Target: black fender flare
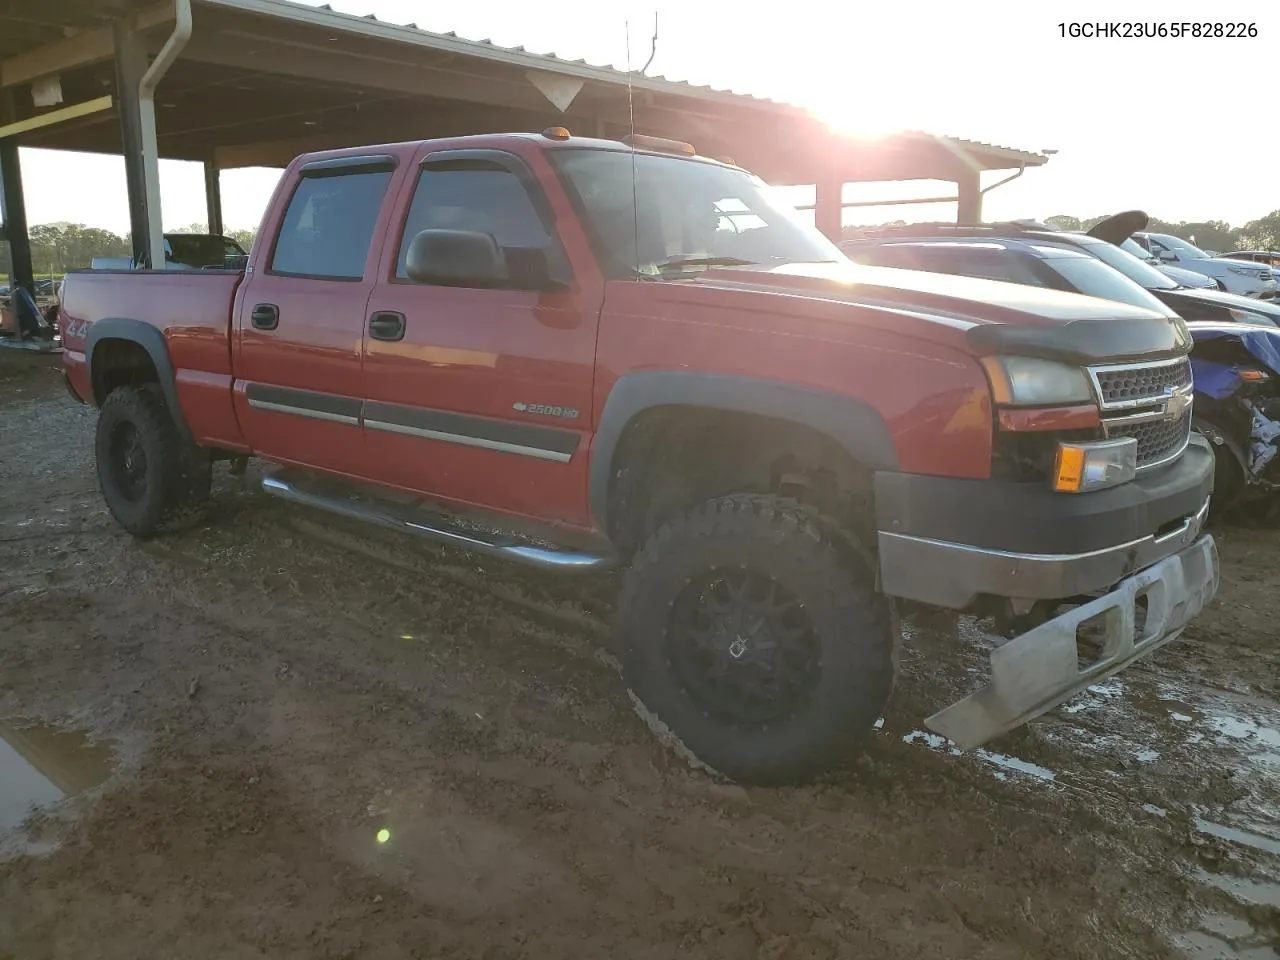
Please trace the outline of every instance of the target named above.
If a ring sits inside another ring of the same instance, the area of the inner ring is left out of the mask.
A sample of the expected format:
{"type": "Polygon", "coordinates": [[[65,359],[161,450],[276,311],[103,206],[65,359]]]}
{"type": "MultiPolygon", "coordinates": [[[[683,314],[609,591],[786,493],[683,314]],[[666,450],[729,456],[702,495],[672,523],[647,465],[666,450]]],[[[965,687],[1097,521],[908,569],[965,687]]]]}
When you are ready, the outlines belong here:
{"type": "Polygon", "coordinates": [[[1214,513],[1220,514],[1240,500],[1257,482],[1250,474],[1249,458],[1239,440],[1216,419],[1193,415],[1193,429],[1209,441],[1215,460],[1215,488],[1213,493],[1217,503],[1214,513]],[[1219,489],[1222,483],[1223,473],[1219,459],[1224,451],[1237,468],[1239,489],[1219,489]]]}
{"type": "MultiPolygon", "coordinates": [[[[169,410],[184,439],[191,442],[192,436],[179,402],[176,390],[176,375],[163,333],[152,325],[129,318],[104,318],[91,324],[85,338],[84,354],[91,390],[94,383],[93,365],[96,348],[103,340],[120,340],[135,343],[147,353],[154,367],[169,410]]],[[[98,397],[94,388],[92,398],[95,406],[100,406],[103,398],[98,397]]]]}
{"type": "Polygon", "coordinates": [[[1205,436],[1213,446],[1225,448],[1233,457],[1240,466],[1243,476],[1247,478],[1249,474],[1249,460],[1239,439],[1215,417],[1193,416],[1193,429],[1205,436]]]}
{"type": "Polygon", "coordinates": [[[768,417],[807,426],[829,436],[860,463],[873,470],[898,470],[898,457],[888,426],[876,408],[861,400],[772,380],[734,375],[685,371],[643,371],[621,376],[609,391],[592,446],[588,480],[589,509],[598,530],[608,533],[608,498],[615,454],[626,429],[637,416],[656,407],[687,406],[768,417]]]}

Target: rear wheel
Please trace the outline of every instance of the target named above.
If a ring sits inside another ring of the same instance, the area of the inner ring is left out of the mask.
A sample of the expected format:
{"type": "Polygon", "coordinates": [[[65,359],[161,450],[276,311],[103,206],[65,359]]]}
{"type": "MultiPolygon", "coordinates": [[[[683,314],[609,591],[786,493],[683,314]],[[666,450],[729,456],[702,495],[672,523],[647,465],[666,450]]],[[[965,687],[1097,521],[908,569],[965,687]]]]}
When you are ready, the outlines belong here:
{"type": "Polygon", "coordinates": [[[783,498],[752,495],[716,499],[665,525],[643,545],[627,574],[619,606],[618,632],[625,679],[641,703],[702,762],[730,778],[757,785],[809,780],[848,754],[881,714],[892,687],[894,635],[889,602],[874,590],[874,572],[850,540],[811,510],[783,498]]]}
{"type": "Polygon", "coordinates": [[[211,459],[208,452],[184,440],[168,410],[161,388],[154,383],[135,387],[121,387],[114,390],[103,404],[98,417],[95,447],[98,481],[105,501],[113,517],[133,536],[144,538],[190,526],[206,516],[211,480],[211,459]]]}

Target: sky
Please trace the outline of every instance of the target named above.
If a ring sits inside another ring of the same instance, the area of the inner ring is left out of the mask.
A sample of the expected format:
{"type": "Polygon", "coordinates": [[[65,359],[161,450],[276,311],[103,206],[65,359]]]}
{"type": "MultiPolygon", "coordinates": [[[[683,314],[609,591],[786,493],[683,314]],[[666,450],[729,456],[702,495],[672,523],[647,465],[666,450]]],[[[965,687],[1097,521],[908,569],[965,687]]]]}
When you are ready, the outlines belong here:
{"type": "MultiPolygon", "coordinates": [[[[988,219],[1070,214],[1082,217],[1139,208],[1163,220],[1225,220],[1237,226],[1280,207],[1274,132],[1280,124],[1280,96],[1268,95],[1280,46],[1280,5],[1271,0],[1242,0],[1225,8],[1184,0],[1048,3],[1035,0],[789,0],[784,4],[639,2],[635,0],[497,0],[468,4],[397,0],[328,0],[334,9],[477,39],[626,67],[628,56],[637,68],[648,59],[656,12],[659,38],[649,74],[766,96],[808,107],[837,128],[863,134],[914,128],[1031,150],[1057,150],[1048,164],[987,195],[983,211],[988,219]],[[1064,37],[1062,23],[1189,23],[1228,15],[1233,22],[1257,25],[1254,39],[1064,37]]],[[[22,158],[30,223],[69,221],[125,232],[129,224],[122,159],[27,149],[22,158]]],[[[202,169],[196,164],[161,162],[162,206],[167,230],[205,220],[202,169]]],[[[256,226],[279,171],[250,169],[222,173],[224,223],[229,230],[256,226]]],[[[848,188],[850,200],[938,196],[938,184],[901,183],[848,188]]],[[[872,208],[861,220],[952,218],[955,205],[872,208]]]]}

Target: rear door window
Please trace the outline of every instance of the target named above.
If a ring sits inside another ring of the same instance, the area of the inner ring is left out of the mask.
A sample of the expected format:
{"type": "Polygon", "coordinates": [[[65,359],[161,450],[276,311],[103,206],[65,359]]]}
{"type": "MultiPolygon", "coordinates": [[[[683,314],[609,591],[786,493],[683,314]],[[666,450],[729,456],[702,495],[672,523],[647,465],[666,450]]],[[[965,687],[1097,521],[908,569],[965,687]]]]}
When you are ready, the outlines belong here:
{"type": "Polygon", "coordinates": [[[388,169],[301,178],[282,221],[269,269],[271,273],[324,279],[354,281],[363,278],[373,236],[392,172],[388,169]]]}

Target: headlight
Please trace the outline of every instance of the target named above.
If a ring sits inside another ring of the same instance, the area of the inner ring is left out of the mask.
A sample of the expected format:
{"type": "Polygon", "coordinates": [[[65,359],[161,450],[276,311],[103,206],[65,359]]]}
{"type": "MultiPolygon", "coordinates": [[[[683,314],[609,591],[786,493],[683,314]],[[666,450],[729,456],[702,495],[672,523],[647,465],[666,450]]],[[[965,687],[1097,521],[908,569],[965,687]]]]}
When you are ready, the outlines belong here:
{"type": "Polygon", "coordinates": [[[1260,277],[1262,271],[1257,268],[1229,266],[1228,270],[1233,273],[1239,275],[1254,278],[1260,277]]]}
{"type": "Polygon", "coordinates": [[[995,403],[999,405],[1028,406],[1046,406],[1076,404],[1093,402],[1094,396],[1088,378],[1081,368],[1058,362],[1037,358],[1009,356],[984,357],[982,362],[991,383],[995,403]]]}

